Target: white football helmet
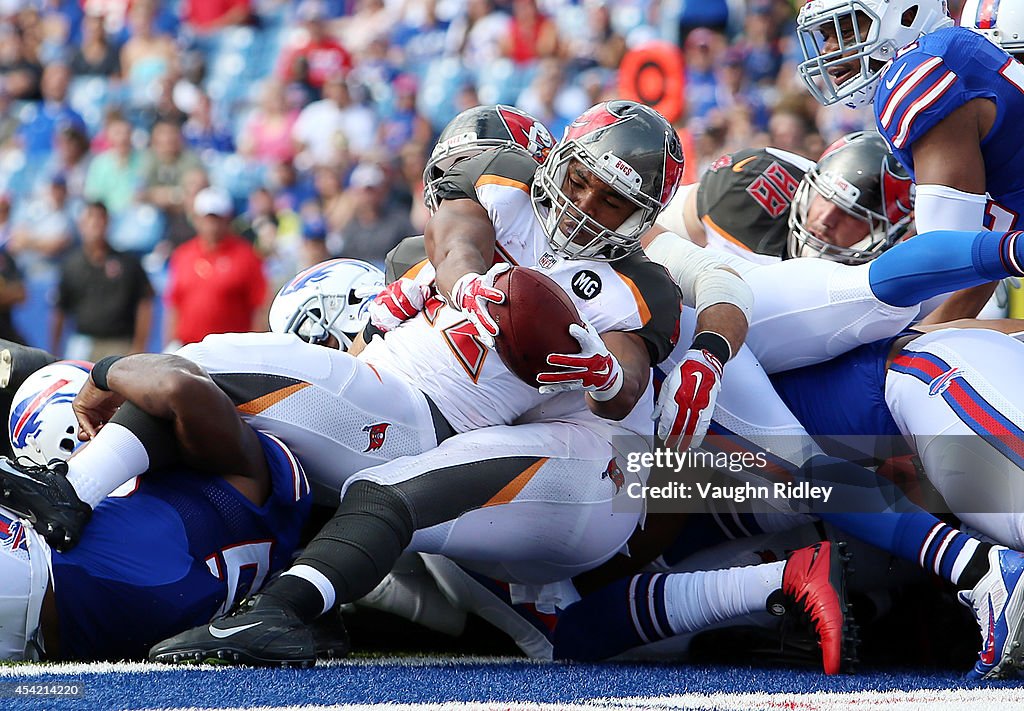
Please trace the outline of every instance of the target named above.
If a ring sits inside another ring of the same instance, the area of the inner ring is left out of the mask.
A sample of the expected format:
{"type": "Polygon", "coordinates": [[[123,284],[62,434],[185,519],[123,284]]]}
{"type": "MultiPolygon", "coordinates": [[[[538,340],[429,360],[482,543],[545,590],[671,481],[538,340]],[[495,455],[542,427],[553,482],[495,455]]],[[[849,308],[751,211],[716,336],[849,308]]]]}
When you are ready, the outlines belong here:
{"type": "Polygon", "coordinates": [[[269,315],[270,329],[277,333],[293,333],[309,343],[322,344],[332,335],[337,339],[342,350],[346,350],[368,322],[368,305],[384,286],[385,280],[383,272],[371,264],[359,260],[342,258],[326,261],[302,271],[281,289],[272,303],[269,315]]]}
{"type": "Polygon", "coordinates": [[[985,36],[1010,54],[1024,53],[1024,2],[1020,0],[1002,0],[995,2],[988,0],[966,0],[961,17],[961,25],[985,36]]]}
{"type": "Polygon", "coordinates": [[[9,419],[9,435],[15,457],[23,456],[42,466],[53,460],[66,461],[82,443],[78,438],[78,423],[72,408],[72,402],[88,378],[93,364],[80,361],[58,361],[42,368],[29,376],[17,390],[12,403],[9,419]]]}
{"type": "Polygon", "coordinates": [[[797,20],[797,34],[805,60],[797,67],[800,77],[812,95],[825,106],[842,101],[847,107],[856,108],[870,103],[874,98],[876,82],[885,63],[892,59],[900,49],[916,40],[923,35],[954,24],[948,13],[946,0],[809,0],[800,10],[797,20]],[[838,38],[836,48],[825,49],[825,34],[838,38]],[[852,63],[853,75],[847,75],[843,68],[852,63]]]}

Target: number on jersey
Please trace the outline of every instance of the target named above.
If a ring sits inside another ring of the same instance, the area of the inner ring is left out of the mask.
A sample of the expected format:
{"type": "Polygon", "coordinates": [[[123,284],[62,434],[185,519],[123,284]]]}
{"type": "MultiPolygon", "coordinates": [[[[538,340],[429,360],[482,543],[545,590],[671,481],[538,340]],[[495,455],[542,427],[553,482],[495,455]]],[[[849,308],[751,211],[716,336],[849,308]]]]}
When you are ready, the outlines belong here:
{"type": "Polygon", "coordinates": [[[225,582],[227,590],[224,602],[217,614],[224,614],[246,595],[261,588],[270,569],[271,553],[273,542],[269,540],[261,540],[227,547],[208,557],[205,561],[211,573],[217,578],[225,582]]]}
{"type": "Polygon", "coordinates": [[[797,179],[777,162],[773,161],[765,171],[749,184],[746,191],[772,218],[777,218],[785,212],[791,204],[798,186],[797,179]]]}
{"type": "Polygon", "coordinates": [[[1006,232],[1014,230],[1017,224],[1018,218],[1018,214],[994,201],[989,200],[986,207],[984,224],[986,229],[997,232],[1006,232]]]}
{"type": "Polygon", "coordinates": [[[474,383],[478,381],[485,360],[487,356],[487,349],[479,339],[474,325],[466,319],[441,330],[442,335],[455,356],[474,383]]]}

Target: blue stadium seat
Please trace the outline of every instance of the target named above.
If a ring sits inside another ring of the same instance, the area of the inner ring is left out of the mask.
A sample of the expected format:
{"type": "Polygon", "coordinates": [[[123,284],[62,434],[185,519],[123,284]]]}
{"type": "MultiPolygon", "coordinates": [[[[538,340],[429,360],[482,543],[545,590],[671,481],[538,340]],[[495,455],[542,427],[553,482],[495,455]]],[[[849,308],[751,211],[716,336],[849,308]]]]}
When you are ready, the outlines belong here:
{"type": "Polygon", "coordinates": [[[109,81],[105,77],[93,76],[74,77],[69,85],[68,100],[72,108],[81,115],[89,130],[90,134],[94,134],[102,124],[104,110],[109,102],[111,93],[109,81]]]}
{"type": "Polygon", "coordinates": [[[218,186],[228,191],[236,202],[246,199],[250,192],[263,185],[265,178],[265,167],[257,163],[250,162],[240,156],[232,154],[215,154],[208,157],[206,163],[211,184],[218,186]]]}
{"type": "Polygon", "coordinates": [[[133,205],[127,209],[115,220],[108,240],[113,248],[122,251],[141,253],[150,252],[161,238],[164,232],[165,222],[163,215],[154,207],[150,205],[133,205]]]}
{"type": "Polygon", "coordinates": [[[524,68],[518,67],[509,59],[499,59],[481,68],[477,74],[477,90],[481,103],[486,104],[500,103],[505,104],[513,104],[520,93],[531,81],[535,73],[535,67],[524,68]]]}
{"type": "Polygon", "coordinates": [[[418,96],[418,108],[424,117],[428,119],[436,131],[440,131],[456,112],[455,107],[455,99],[459,89],[472,79],[459,60],[454,58],[445,58],[433,61],[424,76],[424,81],[418,96]]]}

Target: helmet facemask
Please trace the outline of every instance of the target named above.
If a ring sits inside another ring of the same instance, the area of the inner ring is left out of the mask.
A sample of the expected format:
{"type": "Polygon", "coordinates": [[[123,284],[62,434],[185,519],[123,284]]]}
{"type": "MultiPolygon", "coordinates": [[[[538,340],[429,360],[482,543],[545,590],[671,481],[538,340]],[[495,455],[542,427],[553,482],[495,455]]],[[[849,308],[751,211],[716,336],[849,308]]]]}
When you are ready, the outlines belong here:
{"type": "Polygon", "coordinates": [[[642,176],[633,170],[629,175],[615,168],[620,159],[608,152],[596,158],[574,139],[558,144],[543,166],[536,171],[531,192],[534,211],[543,226],[553,253],[572,259],[582,259],[596,261],[615,261],[641,249],[640,238],[654,223],[661,209],[660,203],[646,195],[642,189],[642,176]],[[621,224],[613,229],[603,225],[576,207],[563,190],[572,161],[577,161],[599,179],[614,189],[621,198],[635,205],[637,209],[621,224]]]}
{"type": "Polygon", "coordinates": [[[797,34],[805,60],[797,68],[803,82],[819,102],[828,105],[842,101],[847,107],[856,108],[872,102],[875,94],[875,85],[886,63],[895,58],[897,52],[923,35],[954,24],[947,11],[946,0],[810,0],[800,11],[797,21],[797,34]],[[852,62],[855,69],[853,75],[840,83],[828,72],[843,67],[852,62]],[[825,53],[823,31],[837,38],[838,49],[825,53]]]}
{"type": "Polygon", "coordinates": [[[868,209],[857,202],[856,188],[837,176],[820,173],[813,167],[805,176],[798,187],[789,216],[789,254],[793,257],[815,257],[852,265],[869,262],[891,246],[905,234],[912,218],[909,215],[894,225],[886,216],[868,209]],[[807,226],[809,210],[815,193],[865,224],[867,231],[863,239],[847,247],[843,247],[829,243],[813,234],[807,226]]]}
{"type": "MultiPolygon", "coordinates": [[[[842,101],[848,106],[855,108],[870,103],[874,95],[875,84],[884,61],[873,61],[879,49],[880,18],[874,11],[858,0],[849,1],[817,11],[809,4],[801,10],[797,34],[805,60],[798,65],[798,73],[811,94],[821,103],[827,106],[842,101]],[[841,84],[828,72],[851,64],[855,66],[854,73],[841,84]],[[838,49],[828,52],[824,51],[825,38],[822,33],[826,30],[837,38],[838,49]]],[[[890,55],[896,47],[886,47],[890,55]]]]}
{"type": "Polygon", "coordinates": [[[285,332],[294,334],[304,341],[316,345],[322,345],[333,335],[339,342],[341,350],[347,351],[364,326],[371,297],[379,292],[380,286],[365,285],[351,288],[348,295],[326,295],[319,290],[297,309],[286,326],[285,332]]]}

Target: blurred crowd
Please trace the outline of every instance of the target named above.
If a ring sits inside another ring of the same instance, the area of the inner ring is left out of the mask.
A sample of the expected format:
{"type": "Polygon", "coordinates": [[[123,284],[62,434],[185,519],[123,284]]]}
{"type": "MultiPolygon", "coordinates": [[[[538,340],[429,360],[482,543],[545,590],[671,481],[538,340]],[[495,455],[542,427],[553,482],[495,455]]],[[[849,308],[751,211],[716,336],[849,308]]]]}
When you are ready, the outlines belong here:
{"type": "Polygon", "coordinates": [[[798,56],[793,22],[799,0],[259,0],[0,0],[0,313],[0,333],[84,358],[92,341],[114,338],[131,350],[200,338],[206,328],[222,328],[205,315],[218,300],[241,300],[251,312],[230,314],[230,323],[262,326],[263,310],[274,289],[297,270],[332,256],[356,257],[380,264],[393,244],[424,227],[421,174],[433,140],[452,115],[478,103],[513,103],[544,121],[557,138],[572,119],[593,103],[620,95],[619,66],[626,54],[656,39],[678,45],[685,60],[686,98],[676,124],[684,138],[690,180],[722,152],[768,143],[815,159],[833,138],[871,124],[868,112],[821,107],[800,88],[794,69],[798,56]],[[164,326],[151,334],[154,297],[164,326]],[[96,334],[94,324],[113,318],[125,321],[96,334]],[[194,305],[182,291],[212,289],[194,305]],[[27,298],[16,318],[20,337],[10,322],[10,309],[27,298]]]}

